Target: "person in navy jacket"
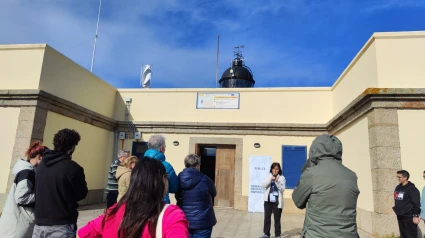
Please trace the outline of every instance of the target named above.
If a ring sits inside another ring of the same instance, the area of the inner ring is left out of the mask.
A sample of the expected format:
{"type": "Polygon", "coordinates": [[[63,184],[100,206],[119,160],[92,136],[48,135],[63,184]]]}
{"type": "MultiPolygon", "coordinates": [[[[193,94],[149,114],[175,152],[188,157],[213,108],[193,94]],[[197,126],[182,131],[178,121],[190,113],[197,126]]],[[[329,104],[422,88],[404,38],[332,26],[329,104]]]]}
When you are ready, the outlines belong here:
{"type": "Polygon", "coordinates": [[[189,229],[190,237],[211,237],[212,229],[217,222],[213,207],[212,200],[216,195],[216,189],[212,180],[207,176],[199,171],[200,169],[200,157],[194,154],[189,154],[184,161],[186,167],[178,176],[180,185],[180,189],[176,194],[177,205],[183,210],[189,223],[189,229]]]}

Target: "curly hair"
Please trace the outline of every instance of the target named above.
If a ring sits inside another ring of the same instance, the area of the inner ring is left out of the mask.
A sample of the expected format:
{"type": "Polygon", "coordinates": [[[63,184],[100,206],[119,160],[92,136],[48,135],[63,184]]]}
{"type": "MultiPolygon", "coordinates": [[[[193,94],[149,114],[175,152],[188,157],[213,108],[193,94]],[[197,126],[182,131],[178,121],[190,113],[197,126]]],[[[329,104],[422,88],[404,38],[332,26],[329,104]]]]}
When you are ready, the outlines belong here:
{"type": "Polygon", "coordinates": [[[58,131],[54,136],[53,142],[54,148],[54,150],[58,151],[62,151],[64,152],[68,151],[73,148],[72,147],[77,145],[81,138],[78,132],[72,129],[66,129],[68,128],[58,131]]]}
{"type": "Polygon", "coordinates": [[[38,141],[34,142],[33,142],[29,148],[27,150],[25,154],[26,155],[28,159],[34,158],[38,155],[43,155],[44,151],[48,148],[46,146],[42,145],[42,143],[38,141]]]}
{"type": "Polygon", "coordinates": [[[134,164],[138,161],[138,157],[134,156],[132,156],[127,158],[121,163],[119,164],[122,166],[126,166],[124,167],[130,168],[130,165],[134,163],[134,164]]]}

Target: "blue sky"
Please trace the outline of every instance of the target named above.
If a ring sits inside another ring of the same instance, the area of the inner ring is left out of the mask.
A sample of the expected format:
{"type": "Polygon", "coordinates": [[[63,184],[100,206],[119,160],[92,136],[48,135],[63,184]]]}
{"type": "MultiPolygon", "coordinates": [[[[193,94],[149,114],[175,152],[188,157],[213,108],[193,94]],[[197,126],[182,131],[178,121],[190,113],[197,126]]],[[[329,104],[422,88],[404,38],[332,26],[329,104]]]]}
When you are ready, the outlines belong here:
{"type": "MultiPolygon", "coordinates": [[[[243,52],[248,66],[252,69],[256,83],[255,87],[282,87],[331,86],[360,49],[374,32],[425,30],[425,0],[250,0],[218,0],[214,1],[194,0],[102,0],[102,9],[94,73],[114,86],[120,88],[139,88],[141,64],[153,64],[152,88],[198,87],[202,88],[215,87],[215,70],[217,33],[221,34],[220,43],[219,76],[229,66],[233,56],[233,46],[245,45],[243,52]]],[[[88,70],[90,66],[99,0],[0,0],[0,44],[35,43],[47,43],[88,70]]]]}

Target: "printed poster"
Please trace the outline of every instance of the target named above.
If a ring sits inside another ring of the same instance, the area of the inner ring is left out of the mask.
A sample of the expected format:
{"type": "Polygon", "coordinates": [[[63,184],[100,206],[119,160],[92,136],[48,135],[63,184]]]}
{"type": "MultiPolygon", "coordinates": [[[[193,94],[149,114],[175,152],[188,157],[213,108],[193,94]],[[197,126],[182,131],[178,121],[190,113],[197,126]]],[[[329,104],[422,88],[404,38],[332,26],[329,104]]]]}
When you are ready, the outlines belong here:
{"type": "Polygon", "coordinates": [[[264,213],[264,195],[265,189],[261,185],[262,181],[268,176],[270,168],[272,161],[272,156],[261,156],[253,155],[249,157],[249,187],[248,208],[248,212],[259,212],[264,213]]]}

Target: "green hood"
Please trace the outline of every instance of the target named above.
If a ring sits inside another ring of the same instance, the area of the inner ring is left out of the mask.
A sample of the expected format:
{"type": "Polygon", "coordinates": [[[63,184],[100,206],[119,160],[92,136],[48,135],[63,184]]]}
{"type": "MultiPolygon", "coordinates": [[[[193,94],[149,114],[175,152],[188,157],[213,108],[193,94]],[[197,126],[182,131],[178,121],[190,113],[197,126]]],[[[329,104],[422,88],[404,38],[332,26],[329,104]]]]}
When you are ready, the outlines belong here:
{"type": "Polygon", "coordinates": [[[328,159],[342,160],[342,144],[340,140],[336,137],[332,135],[321,135],[317,137],[316,137],[312,144],[310,148],[309,155],[309,159],[311,163],[316,164],[321,160],[330,160],[328,159]]]}
{"type": "Polygon", "coordinates": [[[317,165],[320,160],[333,159],[341,161],[342,159],[342,144],[340,140],[336,137],[332,135],[321,135],[316,137],[311,146],[309,153],[309,157],[306,162],[301,169],[301,173],[307,168],[317,165]]]}

